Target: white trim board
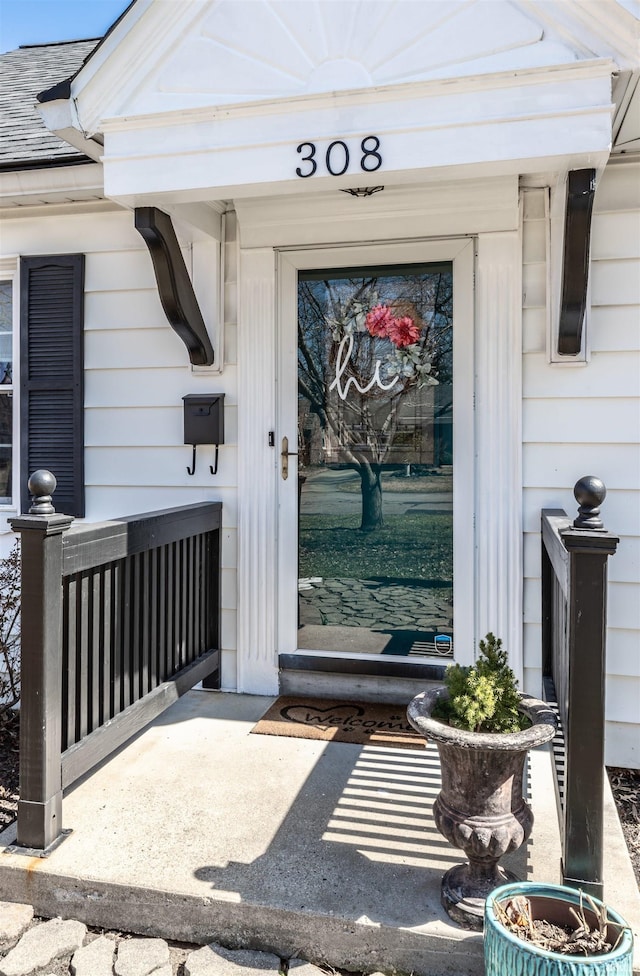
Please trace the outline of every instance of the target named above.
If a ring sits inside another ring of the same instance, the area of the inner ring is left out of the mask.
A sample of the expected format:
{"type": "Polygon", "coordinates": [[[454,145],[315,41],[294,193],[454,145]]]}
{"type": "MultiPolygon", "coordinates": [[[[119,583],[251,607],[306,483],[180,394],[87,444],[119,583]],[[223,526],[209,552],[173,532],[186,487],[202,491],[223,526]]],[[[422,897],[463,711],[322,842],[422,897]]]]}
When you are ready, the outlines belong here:
{"type": "MultiPolygon", "coordinates": [[[[456,213],[421,222],[378,201],[365,223],[368,234],[350,245],[319,248],[314,236],[313,204],[299,197],[281,224],[276,221],[276,202],[244,200],[238,207],[240,237],[239,326],[239,360],[243,365],[239,383],[239,578],[238,689],[258,693],[274,693],[278,691],[277,660],[277,613],[287,612],[279,603],[277,583],[278,560],[279,444],[286,431],[278,427],[278,406],[283,394],[275,382],[278,323],[277,276],[291,277],[298,268],[370,262],[373,252],[385,262],[453,259],[459,261],[459,279],[466,289],[453,298],[459,315],[466,317],[468,346],[454,365],[456,382],[465,389],[454,423],[458,432],[454,468],[467,482],[454,489],[454,519],[458,533],[454,569],[457,580],[456,607],[458,659],[473,660],[475,643],[490,629],[503,638],[516,674],[522,676],[521,305],[521,250],[517,184],[504,180],[502,205],[493,208],[496,215],[492,231],[446,238],[447,226],[463,227],[465,206],[469,206],[468,227],[473,229],[482,188],[476,184],[459,186],[456,213]],[[274,431],[276,447],[268,447],[268,431],[274,431]],[[425,230],[433,228],[438,239],[426,240],[425,230]],[[471,284],[475,265],[477,287],[475,298],[471,284]],[[269,226],[274,240],[268,244],[269,226]]],[[[333,234],[350,233],[348,220],[333,220],[333,234]]],[[[414,203],[418,207],[429,191],[423,188],[415,192],[414,203]]],[[[351,201],[344,196],[340,205],[348,214],[351,201]]],[[[484,202],[492,209],[490,185],[484,202]]]]}

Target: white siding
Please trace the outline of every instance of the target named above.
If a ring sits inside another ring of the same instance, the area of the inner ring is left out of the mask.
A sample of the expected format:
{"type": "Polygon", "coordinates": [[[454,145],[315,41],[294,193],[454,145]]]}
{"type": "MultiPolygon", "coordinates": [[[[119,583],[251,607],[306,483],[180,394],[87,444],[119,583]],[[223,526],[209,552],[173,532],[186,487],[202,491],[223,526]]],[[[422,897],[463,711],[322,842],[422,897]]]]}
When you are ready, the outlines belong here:
{"type": "Polygon", "coordinates": [[[609,491],[601,512],[606,527],[621,538],[617,554],[609,560],[609,586],[606,705],[607,723],[606,760],[608,764],[640,767],[640,214],[640,165],[611,164],[603,175],[596,194],[592,231],[591,308],[588,335],[590,362],[579,366],[548,363],[546,344],[546,254],[545,189],[525,189],[523,244],[523,367],[524,626],[525,686],[535,694],[540,689],[540,508],[547,507],[564,508],[572,517],[576,510],[572,484],[582,475],[593,474],[602,478],[609,491]]]}
{"type": "MultiPolygon", "coordinates": [[[[223,504],[221,645],[223,650],[222,681],[225,689],[236,688],[237,412],[236,356],[236,250],[234,214],[227,219],[225,306],[226,317],[226,365],[223,373],[192,372],[185,346],[167,322],[159,300],[150,257],[129,212],[8,219],[3,224],[3,252],[12,254],[81,252],[86,253],[85,336],[85,447],[87,522],[205,500],[220,500],[223,504]],[[225,393],[225,443],[220,449],[218,474],[214,477],[208,471],[213,459],[213,447],[198,447],[196,475],[190,478],[186,470],[191,461],[191,448],[183,444],[182,397],[188,393],[204,392],[225,393]]],[[[12,535],[5,534],[0,541],[9,544],[12,535]]],[[[185,259],[189,267],[190,251],[185,247],[185,259]]]]}

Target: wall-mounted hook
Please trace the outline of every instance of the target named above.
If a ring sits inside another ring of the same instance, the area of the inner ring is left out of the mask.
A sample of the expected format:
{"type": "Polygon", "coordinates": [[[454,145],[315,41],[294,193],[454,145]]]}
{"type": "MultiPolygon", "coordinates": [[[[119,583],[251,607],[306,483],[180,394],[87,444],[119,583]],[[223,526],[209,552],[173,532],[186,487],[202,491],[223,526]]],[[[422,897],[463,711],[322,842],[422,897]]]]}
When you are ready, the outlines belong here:
{"type": "Polygon", "coordinates": [[[195,475],[196,463],[196,445],[193,445],[192,463],[191,468],[187,466],[187,473],[191,476],[195,475]]]}
{"type": "Polygon", "coordinates": [[[209,465],[210,472],[213,476],[217,474],[218,466],[218,451],[219,447],[217,443],[215,446],[215,459],[214,466],[209,465]]]}

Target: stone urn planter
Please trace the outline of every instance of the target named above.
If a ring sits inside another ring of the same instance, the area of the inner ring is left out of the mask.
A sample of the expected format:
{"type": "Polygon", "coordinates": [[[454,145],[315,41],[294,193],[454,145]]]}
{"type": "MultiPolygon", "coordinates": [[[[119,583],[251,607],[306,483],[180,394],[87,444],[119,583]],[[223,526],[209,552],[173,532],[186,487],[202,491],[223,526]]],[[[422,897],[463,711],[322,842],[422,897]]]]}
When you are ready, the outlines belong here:
{"type": "Polygon", "coordinates": [[[531,910],[531,918],[575,929],[576,921],[570,910],[582,911],[590,928],[597,929],[598,925],[594,914],[575,889],[559,885],[522,882],[502,886],[490,893],[486,901],[484,951],[486,976],[504,976],[511,973],[520,976],[631,976],[633,969],[633,938],[630,928],[621,916],[598,900],[592,899],[598,910],[606,913],[606,938],[612,947],[610,951],[592,955],[567,954],[548,950],[524,940],[506,928],[501,919],[500,906],[504,907],[511,899],[523,896],[528,900],[531,910]]]}
{"type": "Polygon", "coordinates": [[[463,850],[469,862],[453,866],[443,877],[441,891],[442,903],[451,918],[466,929],[482,930],[485,898],[495,887],[517,878],[498,864],[501,856],[518,849],[530,834],[533,822],[533,812],[523,797],[524,764],[528,750],[552,739],[556,729],[555,715],[545,703],[525,695],[520,695],[520,708],[532,723],[524,731],[504,733],[469,732],[449,725],[431,717],[436,702],[449,696],[448,688],[440,687],[420,693],[409,704],[407,713],[410,724],[428,740],[436,743],[440,757],[442,788],[434,803],[434,817],[437,828],[452,845],[463,850]]]}

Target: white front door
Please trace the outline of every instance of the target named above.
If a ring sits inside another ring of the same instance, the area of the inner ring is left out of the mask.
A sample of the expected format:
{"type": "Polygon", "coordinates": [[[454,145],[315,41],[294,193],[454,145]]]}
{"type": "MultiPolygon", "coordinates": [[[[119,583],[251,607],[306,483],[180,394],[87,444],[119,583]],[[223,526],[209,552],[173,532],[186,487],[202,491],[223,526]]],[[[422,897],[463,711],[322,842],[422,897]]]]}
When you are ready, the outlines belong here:
{"type": "Polygon", "coordinates": [[[473,248],[469,239],[279,252],[278,450],[279,455],[278,586],[278,649],[280,653],[357,659],[361,662],[408,661],[422,665],[454,656],[465,661],[473,644],[473,560],[467,557],[473,541],[473,248]]]}

